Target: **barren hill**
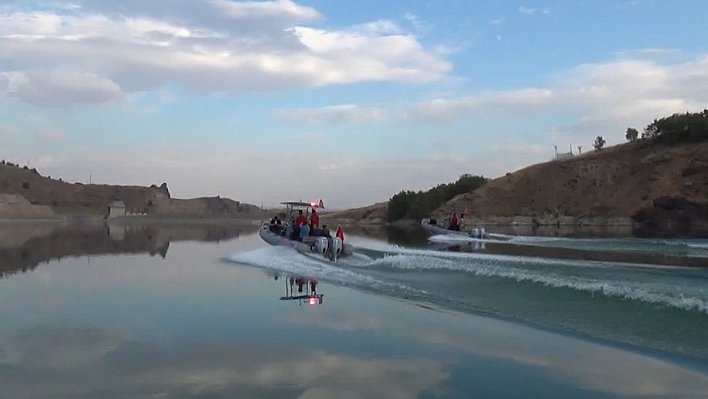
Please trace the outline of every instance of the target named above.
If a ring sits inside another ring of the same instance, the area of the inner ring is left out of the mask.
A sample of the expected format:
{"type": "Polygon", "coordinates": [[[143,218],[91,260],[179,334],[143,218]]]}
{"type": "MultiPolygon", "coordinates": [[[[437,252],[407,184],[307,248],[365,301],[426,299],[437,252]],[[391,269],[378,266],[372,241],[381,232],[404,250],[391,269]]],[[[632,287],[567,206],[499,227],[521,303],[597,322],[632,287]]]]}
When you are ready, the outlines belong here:
{"type": "MultiPolygon", "coordinates": [[[[533,165],[490,181],[475,191],[459,195],[433,211],[430,215],[442,219],[452,211],[465,212],[468,224],[507,225],[534,225],[557,226],[566,225],[625,226],[659,233],[664,229],[688,229],[708,231],[708,142],[665,145],[641,140],[590,152],[582,155],[533,165]]],[[[372,224],[386,221],[387,201],[370,206],[334,213],[329,218],[357,224],[372,224]]]]}
{"type": "Polygon", "coordinates": [[[533,165],[493,180],[471,193],[459,195],[438,210],[438,215],[449,209],[468,211],[470,219],[490,223],[577,224],[646,224],[650,225],[705,224],[708,216],[708,142],[666,145],[638,141],[591,152],[580,156],[533,165]]]}
{"type": "Polygon", "coordinates": [[[385,223],[386,219],[387,206],[388,202],[383,202],[368,206],[341,211],[331,212],[321,214],[322,223],[328,223],[333,224],[334,221],[343,224],[381,224],[385,223]]]}
{"type": "Polygon", "coordinates": [[[59,215],[76,215],[102,217],[106,215],[110,204],[116,201],[123,202],[127,214],[141,214],[148,217],[193,218],[220,217],[243,217],[249,214],[257,214],[260,209],[254,205],[244,204],[230,199],[215,197],[188,199],[175,199],[171,197],[166,183],[149,187],[69,183],[43,176],[34,169],[22,168],[16,165],[1,163],[0,168],[0,218],[50,218],[59,215]]]}

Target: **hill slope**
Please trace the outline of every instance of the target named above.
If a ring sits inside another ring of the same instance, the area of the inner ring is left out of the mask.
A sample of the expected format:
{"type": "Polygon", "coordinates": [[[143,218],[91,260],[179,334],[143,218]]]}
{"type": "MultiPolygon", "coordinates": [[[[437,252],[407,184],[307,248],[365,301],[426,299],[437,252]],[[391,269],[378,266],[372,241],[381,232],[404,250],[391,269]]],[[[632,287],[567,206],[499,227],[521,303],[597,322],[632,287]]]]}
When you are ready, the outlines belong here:
{"type": "Polygon", "coordinates": [[[75,215],[101,217],[105,216],[109,205],[114,201],[123,201],[126,212],[132,214],[143,214],[149,217],[192,218],[221,217],[241,217],[257,213],[261,210],[254,205],[244,204],[230,199],[215,197],[188,199],[172,199],[165,182],[160,186],[153,185],[149,187],[69,183],[42,176],[36,170],[23,168],[9,164],[0,164],[0,218],[50,218],[59,215],[75,215]]]}
{"type": "Polygon", "coordinates": [[[620,145],[570,158],[534,165],[493,180],[471,193],[459,195],[436,211],[439,215],[450,209],[467,210],[471,221],[490,223],[575,224],[626,224],[667,225],[679,223],[705,223],[708,215],[706,203],[708,196],[708,142],[672,145],[638,142],[620,145]]]}

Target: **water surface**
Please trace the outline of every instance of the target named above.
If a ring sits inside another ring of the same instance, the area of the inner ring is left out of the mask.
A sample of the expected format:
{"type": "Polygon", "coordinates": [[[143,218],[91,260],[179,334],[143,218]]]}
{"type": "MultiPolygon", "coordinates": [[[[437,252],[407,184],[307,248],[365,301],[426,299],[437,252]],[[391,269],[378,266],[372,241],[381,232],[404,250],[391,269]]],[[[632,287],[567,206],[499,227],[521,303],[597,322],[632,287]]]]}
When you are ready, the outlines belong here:
{"type": "Polygon", "coordinates": [[[431,251],[422,244],[393,245],[379,235],[347,237],[367,250],[349,264],[331,265],[261,243],[254,226],[152,226],[109,227],[0,227],[3,240],[0,253],[0,397],[19,398],[79,397],[84,398],[410,398],[529,397],[562,398],[705,397],[708,389],[707,321],[704,270],[571,262],[483,253],[431,251]],[[313,280],[323,303],[286,299],[297,294],[300,278],[306,295],[313,280]]]}

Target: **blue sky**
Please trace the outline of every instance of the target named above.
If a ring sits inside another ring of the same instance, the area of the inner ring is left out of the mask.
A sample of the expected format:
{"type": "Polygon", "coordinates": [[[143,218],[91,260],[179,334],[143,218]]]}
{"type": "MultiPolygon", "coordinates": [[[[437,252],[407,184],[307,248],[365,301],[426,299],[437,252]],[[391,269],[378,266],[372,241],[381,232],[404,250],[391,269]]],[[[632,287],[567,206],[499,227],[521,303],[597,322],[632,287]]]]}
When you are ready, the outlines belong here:
{"type": "Polygon", "coordinates": [[[708,109],[708,47],[706,43],[708,10],[701,1],[461,1],[338,1],[124,0],[32,1],[0,0],[0,158],[37,168],[44,175],[76,181],[143,185],[167,183],[175,198],[220,195],[268,207],[286,199],[322,199],[332,208],[345,208],[383,201],[402,189],[426,189],[468,173],[494,177],[553,157],[553,147],[590,150],[595,137],[602,134],[610,145],[622,142],[626,127],[642,128],[656,118],[678,112],[708,109]]]}

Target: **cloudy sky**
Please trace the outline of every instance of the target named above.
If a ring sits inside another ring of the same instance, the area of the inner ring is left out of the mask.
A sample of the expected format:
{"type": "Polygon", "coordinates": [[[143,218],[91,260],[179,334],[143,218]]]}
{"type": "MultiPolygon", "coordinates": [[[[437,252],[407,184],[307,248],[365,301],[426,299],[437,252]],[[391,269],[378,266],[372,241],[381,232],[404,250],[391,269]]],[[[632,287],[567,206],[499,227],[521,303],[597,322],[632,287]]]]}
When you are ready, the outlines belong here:
{"type": "Polygon", "coordinates": [[[174,197],[223,196],[265,206],[292,199],[323,199],[331,208],[346,208],[386,200],[401,189],[426,189],[468,173],[494,177],[552,157],[555,146],[589,149],[596,135],[603,135],[609,145],[621,142],[628,126],[642,128],[656,117],[708,108],[708,45],[705,40],[708,9],[701,0],[650,1],[567,0],[478,2],[457,0],[357,1],[307,0],[242,1],[224,0],[0,0],[0,158],[37,168],[42,174],[71,181],[148,185],[167,182],[174,197]]]}

